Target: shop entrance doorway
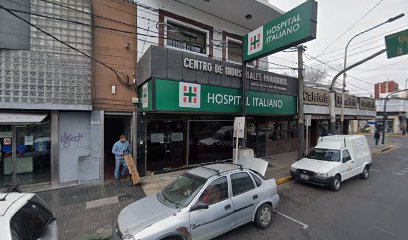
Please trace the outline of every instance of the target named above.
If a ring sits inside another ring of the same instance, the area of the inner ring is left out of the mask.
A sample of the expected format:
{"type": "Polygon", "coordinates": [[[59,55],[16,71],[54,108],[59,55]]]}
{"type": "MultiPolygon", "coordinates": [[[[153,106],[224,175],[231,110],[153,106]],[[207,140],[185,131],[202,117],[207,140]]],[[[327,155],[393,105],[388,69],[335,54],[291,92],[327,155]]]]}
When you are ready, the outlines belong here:
{"type": "Polygon", "coordinates": [[[186,165],[186,122],[182,121],[151,121],[147,123],[147,155],[146,170],[154,172],[174,168],[178,168],[186,165]]]}
{"type": "Polygon", "coordinates": [[[129,116],[105,116],[104,123],[104,181],[113,181],[114,179],[115,158],[112,152],[112,148],[114,143],[118,141],[121,134],[123,134],[127,136],[129,143],[131,143],[130,134],[131,133],[130,129],[131,117],[129,116]]]}

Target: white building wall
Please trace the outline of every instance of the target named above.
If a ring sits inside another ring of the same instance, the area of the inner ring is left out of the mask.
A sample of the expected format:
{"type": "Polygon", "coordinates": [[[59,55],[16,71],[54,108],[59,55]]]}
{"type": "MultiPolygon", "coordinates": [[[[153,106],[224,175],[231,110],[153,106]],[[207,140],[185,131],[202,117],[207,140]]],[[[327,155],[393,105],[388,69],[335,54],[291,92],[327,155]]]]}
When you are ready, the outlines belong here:
{"type": "MultiPolygon", "coordinates": [[[[161,0],[139,0],[138,3],[148,6],[154,9],[161,9],[186,18],[208,25],[213,27],[213,43],[210,43],[208,39],[207,40],[208,44],[214,45],[213,50],[213,57],[218,60],[222,60],[222,31],[224,31],[242,36],[249,32],[249,30],[211,15],[179,3],[175,1],[161,0]]],[[[150,45],[159,45],[159,30],[157,24],[159,21],[159,14],[156,10],[151,10],[138,6],[137,11],[138,16],[137,23],[138,27],[137,31],[138,35],[138,59],[141,58],[150,45]],[[153,35],[154,37],[143,35],[153,35]]],[[[264,70],[268,69],[267,57],[259,59],[259,68],[264,70]]]]}

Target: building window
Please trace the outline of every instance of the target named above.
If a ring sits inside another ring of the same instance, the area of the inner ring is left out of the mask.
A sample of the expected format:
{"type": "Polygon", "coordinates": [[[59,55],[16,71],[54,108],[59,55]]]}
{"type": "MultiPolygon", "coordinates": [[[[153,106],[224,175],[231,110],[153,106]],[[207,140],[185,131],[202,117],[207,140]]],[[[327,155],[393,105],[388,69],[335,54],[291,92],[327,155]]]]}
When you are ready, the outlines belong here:
{"type": "MultiPolygon", "coordinates": [[[[231,62],[241,64],[242,62],[242,42],[238,40],[232,39],[228,37],[226,39],[226,58],[228,62],[231,62]]],[[[254,67],[256,63],[257,62],[253,61],[251,62],[247,62],[247,66],[249,66],[254,67]]]]}
{"type": "Polygon", "coordinates": [[[180,24],[174,22],[168,21],[168,24],[172,26],[175,31],[167,31],[167,40],[166,42],[167,46],[173,47],[194,52],[203,54],[207,54],[207,47],[206,43],[207,33],[196,29],[184,26],[180,24]]]}
{"type": "Polygon", "coordinates": [[[227,60],[233,62],[241,63],[242,61],[242,43],[236,41],[228,40],[227,43],[227,60]]]}

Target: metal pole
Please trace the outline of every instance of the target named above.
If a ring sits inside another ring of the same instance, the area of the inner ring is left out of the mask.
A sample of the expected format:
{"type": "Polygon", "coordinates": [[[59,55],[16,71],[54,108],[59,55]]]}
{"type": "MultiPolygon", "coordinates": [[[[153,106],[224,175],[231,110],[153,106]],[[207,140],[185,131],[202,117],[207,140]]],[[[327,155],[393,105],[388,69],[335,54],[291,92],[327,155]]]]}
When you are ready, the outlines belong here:
{"type": "Polygon", "coordinates": [[[386,52],[386,49],[383,49],[349,66],[342,70],[334,76],[330,86],[330,131],[332,135],[335,131],[335,93],[334,89],[335,83],[338,77],[345,72],[375,57],[382,54],[382,53],[386,52]]]}
{"type": "Polygon", "coordinates": [[[386,108],[386,104],[389,99],[390,96],[397,93],[401,92],[408,91],[408,89],[402,89],[404,90],[399,90],[388,94],[384,99],[383,116],[383,125],[382,140],[382,144],[385,144],[385,127],[387,116],[386,108]]]}
{"type": "Polygon", "coordinates": [[[17,183],[17,169],[16,152],[16,132],[17,128],[15,124],[13,124],[12,127],[12,184],[17,183]]]}
{"type": "Polygon", "coordinates": [[[301,44],[297,47],[298,53],[298,85],[299,83],[298,90],[298,142],[299,140],[298,149],[298,159],[299,159],[303,158],[305,149],[304,150],[305,146],[304,140],[305,142],[304,133],[304,115],[303,94],[304,89],[303,76],[303,54],[304,48],[301,44]]]}
{"type": "Polygon", "coordinates": [[[386,21],[370,28],[357,34],[350,39],[347,44],[345,50],[344,60],[344,64],[343,71],[344,69],[343,78],[342,94],[341,111],[341,115],[340,122],[341,120],[340,129],[341,134],[344,134],[343,130],[344,126],[344,104],[345,98],[344,100],[344,95],[346,84],[346,70],[345,70],[347,66],[347,53],[348,47],[352,40],[361,35],[372,30],[381,26],[387,23],[393,22],[394,21],[406,15],[404,14],[400,14],[392,18],[390,18],[386,21]]]}
{"type": "Polygon", "coordinates": [[[383,114],[383,125],[382,140],[382,144],[385,144],[385,140],[386,124],[387,117],[386,114],[387,116],[386,111],[386,104],[388,100],[388,98],[386,98],[384,99],[383,114]]]}
{"type": "MultiPolygon", "coordinates": [[[[245,82],[246,76],[246,61],[243,60],[243,57],[242,60],[242,106],[241,111],[242,109],[241,116],[245,118],[246,114],[246,103],[247,105],[246,96],[246,80],[245,82]]],[[[245,148],[246,146],[246,138],[245,125],[244,127],[244,135],[245,137],[240,140],[241,142],[241,148],[245,148]]],[[[245,50],[241,51],[244,52],[244,51],[245,50]]],[[[245,123],[246,125],[246,120],[245,123]]]]}
{"type": "Polygon", "coordinates": [[[309,127],[310,126],[306,125],[306,153],[307,155],[309,153],[308,149],[309,151],[309,127]]]}

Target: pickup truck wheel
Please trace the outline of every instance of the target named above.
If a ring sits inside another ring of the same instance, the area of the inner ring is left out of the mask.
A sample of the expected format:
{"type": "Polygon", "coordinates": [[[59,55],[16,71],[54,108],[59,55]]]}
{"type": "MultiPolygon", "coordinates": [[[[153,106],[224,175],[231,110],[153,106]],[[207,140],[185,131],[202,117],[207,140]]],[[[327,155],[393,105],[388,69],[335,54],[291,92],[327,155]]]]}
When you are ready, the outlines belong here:
{"type": "Polygon", "coordinates": [[[363,179],[368,179],[369,175],[369,166],[365,166],[364,170],[363,171],[360,175],[360,178],[363,179]]]}
{"type": "Polygon", "coordinates": [[[341,180],[340,175],[337,174],[333,179],[331,185],[331,189],[334,191],[339,191],[341,187],[341,180]]]}
{"type": "Polygon", "coordinates": [[[272,207],[268,204],[264,203],[258,208],[256,213],[255,220],[254,222],[257,227],[261,229],[265,229],[268,228],[271,223],[272,215],[272,207]]]}

